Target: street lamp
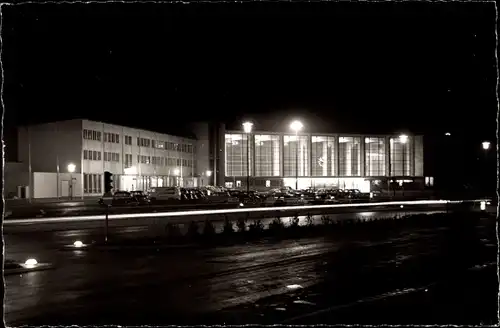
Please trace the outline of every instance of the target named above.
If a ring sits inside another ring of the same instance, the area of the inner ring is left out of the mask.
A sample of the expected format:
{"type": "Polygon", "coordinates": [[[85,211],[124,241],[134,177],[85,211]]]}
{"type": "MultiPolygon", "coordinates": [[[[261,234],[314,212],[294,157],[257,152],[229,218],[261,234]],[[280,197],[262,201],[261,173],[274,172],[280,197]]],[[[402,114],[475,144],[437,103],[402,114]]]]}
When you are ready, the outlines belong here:
{"type": "Polygon", "coordinates": [[[403,178],[406,172],[405,167],[406,145],[408,141],[408,136],[403,134],[399,136],[399,140],[400,142],[403,146],[402,166],[403,166],[402,170],[403,178]]]}
{"type": "Polygon", "coordinates": [[[403,134],[399,136],[399,140],[402,145],[402,179],[403,179],[401,184],[402,188],[402,194],[404,197],[404,177],[406,173],[405,166],[406,149],[406,145],[408,141],[408,136],[403,134]]]}
{"type": "Polygon", "coordinates": [[[296,120],[291,123],[290,127],[294,132],[295,130],[296,140],[296,190],[298,190],[298,161],[299,157],[298,155],[299,151],[299,147],[298,132],[303,128],[303,124],[299,121],[296,120]]]}
{"type": "Polygon", "coordinates": [[[490,148],[491,144],[489,141],[486,141],[482,142],[482,148],[484,151],[484,165],[483,163],[484,168],[483,172],[484,176],[483,183],[485,184],[484,189],[485,187],[485,193],[487,193],[488,187],[488,152],[490,148]]]}
{"type": "Polygon", "coordinates": [[[71,175],[75,172],[76,166],[76,165],[72,163],[69,163],[67,167],[68,171],[70,174],[70,199],[74,198],[73,197],[73,175],[71,175]]]}
{"type": "Polygon", "coordinates": [[[250,142],[249,144],[250,139],[250,135],[252,130],[253,124],[254,123],[249,122],[245,122],[241,125],[243,125],[244,131],[247,135],[247,182],[247,192],[249,192],[250,178],[250,142]]]}

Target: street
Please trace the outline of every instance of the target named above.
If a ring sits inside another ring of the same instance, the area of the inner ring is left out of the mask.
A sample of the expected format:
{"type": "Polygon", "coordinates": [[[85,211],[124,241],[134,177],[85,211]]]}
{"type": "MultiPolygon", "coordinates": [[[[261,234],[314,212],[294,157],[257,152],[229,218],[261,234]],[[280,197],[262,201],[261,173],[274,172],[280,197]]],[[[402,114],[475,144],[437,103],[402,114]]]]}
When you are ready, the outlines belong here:
{"type": "MultiPolygon", "coordinates": [[[[429,307],[430,297],[422,297],[419,287],[431,285],[436,287],[426,288],[446,302],[444,290],[455,289],[454,296],[474,290],[484,291],[477,304],[496,304],[496,271],[491,269],[491,263],[496,263],[496,241],[494,231],[494,218],[482,219],[469,239],[464,239],[451,228],[394,231],[388,236],[378,238],[360,235],[358,240],[333,240],[327,237],[272,242],[268,241],[208,249],[175,248],[171,249],[147,249],[107,251],[64,251],[59,248],[77,239],[88,240],[102,237],[101,228],[83,226],[76,230],[53,229],[39,230],[30,224],[24,233],[5,227],[6,257],[23,261],[29,257],[35,257],[41,262],[50,262],[55,266],[51,270],[6,276],[6,322],[10,325],[128,324],[275,323],[283,322],[300,323],[355,323],[361,320],[359,313],[383,308],[379,303],[406,296],[406,301],[396,301],[401,308],[405,304],[417,304],[429,307]],[[462,285],[450,281],[448,287],[442,284],[448,277],[455,277],[462,285]],[[463,273],[478,265],[487,265],[469,274],[463,273]],[[417,290],[403,295],[394,292],[407,289],[417,290]],[[364,299],[376,300],[362,305],[364,299]]],[[[424,325],[438,322],[453,323],[486,323],[496,319],[496,311],[485,305],[480,317],[474,316],[472,310],[460,309],[461,317],[452,311],[442,312],[439,320],[421,314],[419,318],[424,325]]],[[[116,227],[112,234],[142,235],[148,229],[139,227],[116,227]]],[[[376,317],[366,315],[366,322],[379,323],[398,320],[387,311],[376,317]]]]}

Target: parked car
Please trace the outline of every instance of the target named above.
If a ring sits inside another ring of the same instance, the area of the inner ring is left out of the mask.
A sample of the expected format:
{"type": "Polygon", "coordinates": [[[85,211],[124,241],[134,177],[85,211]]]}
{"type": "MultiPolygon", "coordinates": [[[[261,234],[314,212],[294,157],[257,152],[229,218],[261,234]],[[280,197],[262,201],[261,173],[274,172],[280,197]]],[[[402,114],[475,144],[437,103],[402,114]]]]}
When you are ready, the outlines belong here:
{"type": "Polygon", "coordinates": [[[136,200],[139,205],[145,205],[150,204],[150,199],[148,195],[145,192],[141,191],[132,191],[131,194],[132,197],[136,200]]]}
{"type": "Polygon", "coordinates": [[[208,202],[215,203],[236,203],[240,200],[236,197],[232,197],[230,193],[228,192],[211,192],[206,198],[208,202]]]}
{"type": "MultiPolygon", "coordinates": [[[[111,205],[114,206],[124,206],[137,205],[139,204],[135,197],[133,197],[131,193],[126,191],[116,191],[112,196],[111,205]]],[[[105,203],[103,198],[102,196],[99,200],[99,204],[103,205],[105,203]]]]}
{"type": "Polygon", "coordinates": [[[148,195],[151,202],[160,201],[177,200],[181,200],[182,195],[181,194],[181,188],[177,187],[156,187],[149,190],[148,195]]]}

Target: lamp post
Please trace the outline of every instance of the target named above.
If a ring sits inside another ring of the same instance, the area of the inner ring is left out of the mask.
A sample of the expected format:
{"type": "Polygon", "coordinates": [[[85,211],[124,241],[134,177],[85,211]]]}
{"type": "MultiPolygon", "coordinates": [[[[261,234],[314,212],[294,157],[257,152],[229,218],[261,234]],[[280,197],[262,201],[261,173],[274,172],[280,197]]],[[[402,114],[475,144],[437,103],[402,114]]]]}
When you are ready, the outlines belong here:
{"type": "Polygon", "coordinates": [[[296,190],[298,190],[298,161],[299,157],[298,155],[299,151],[299,147],[298,132],[303,128],[303,124],[299,121],[293,121],[290,126],[290,127],[294,132],[295,130],[296,142],[296,190]]]}
{"type": "Polygon", "coordinates": [[[173,171],[176,181],[176,186],[179,186],[179,181],[180,183],[178,175],[180,174],[180,170],[178,169],[174,169],[174,173],[173,171]]]}
{"type": "Polygon", "coordinates": [[[489,141],[485,141],[483,142],[482,143],[482,148],[484,151],[484,166],[483,164],[484,170],[483,168],[484,176],[484,182],[483,182],[485,185],[485,197],[486,195],[486,191],[488,188],[488,173],[487,169],[488,165],[487,164],[488,156],[488,152],[490,148],[491,144],[489,141]]]}
{"type": "Polygon", "coordinates": [[[76,166],[75,164],[71,163],[67,166],[68,171],[70,174],[70,182],[69,186],[70,190],[70,199],[73,199],[73,173],[75,172],[76,166]]]}
{"type": "Polygon", "coordinates": [[[404,179],[406,171],[405,168],[406,147],[406,145],[408,141],[408,136],[403,134],[399,136],[399,140],[402,145],[402,174],[403,178],[402,183],[402,194],[404,197],[404,179]]]}
{"type": "Polygon", "coordinates": [[[247,183],[247,194],[250,190],[250,141],[250,135],[252,130],[253,124],[254,123],[249,122],[245,122],[241,125],[243,125],[244,131],[247,135],[247,183]]]}
{"type": "Polygon", "coordinates": [[[212,174],[212,171],[209,170],[208,169],[205,173],[207,177],[207,183],[209,186],[210,182],[210,178],[212,174]]]}

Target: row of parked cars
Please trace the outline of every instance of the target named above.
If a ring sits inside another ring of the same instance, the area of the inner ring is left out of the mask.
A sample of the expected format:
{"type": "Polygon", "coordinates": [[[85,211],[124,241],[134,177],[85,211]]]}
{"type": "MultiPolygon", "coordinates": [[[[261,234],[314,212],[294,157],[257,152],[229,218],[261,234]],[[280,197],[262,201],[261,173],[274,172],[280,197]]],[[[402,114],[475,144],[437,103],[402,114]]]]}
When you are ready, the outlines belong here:
{"type": "MultiPolygon", "coordinates": [[[[174,187],[157,187],[151,189],[146,192],[140,191],[118,191],[113,194],[111,204],[114,205],[140,205],[187,202],[196,203],[238,203],[243,206],[248,205],[262,206],[269,205],[273,206],[280,205],[307,204],[319,204],[349,202],[356,200],[369,200],[373,195],[369,193],[363,193],[357,189],[320,189],[296,190],[289,188],[274,189],[266,192],[233,190],[219,187],[186,188],[174,187]]],[[[104,204],[102,197],[98,203],[104,204]]]]}
{"type": "MultiPolygon", "coordinates": [[[[111,198],[111,205],[117,206],[122,205],[132,206],[137,205],[162,204],[174,204],[182,202],[199,203],[232,203],[230,202],[236,203],[240,200],[236,197],[232,197],[228,191],[220,190],[212,190],[205,188],[191,188],[169,187],[155,187],[145,192],[143,191],[118,191],[114,192],[111,198]]],[[[104,197],[99,200],[100,205],[105,203],[104,197]]]]}

